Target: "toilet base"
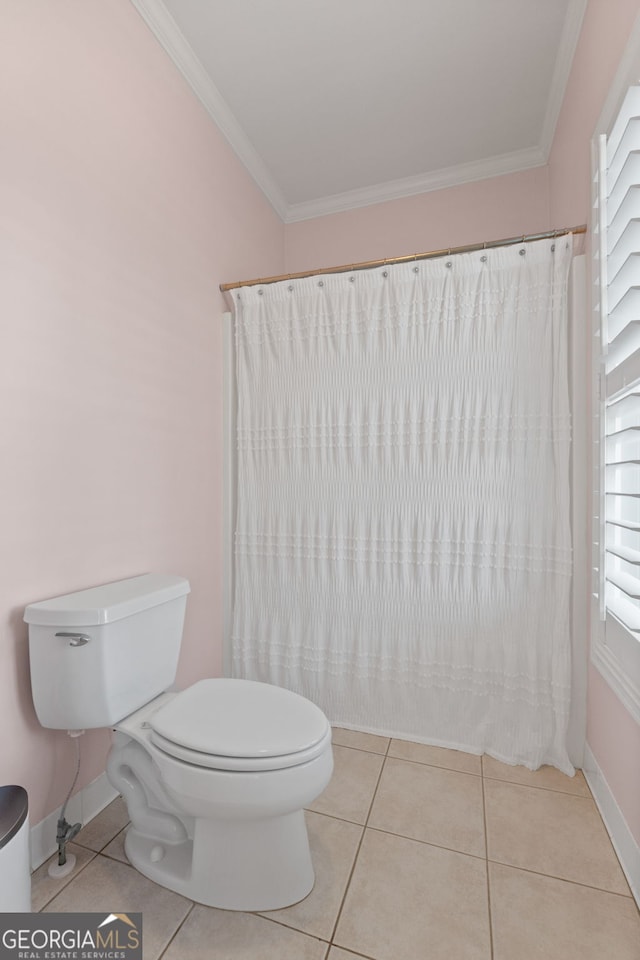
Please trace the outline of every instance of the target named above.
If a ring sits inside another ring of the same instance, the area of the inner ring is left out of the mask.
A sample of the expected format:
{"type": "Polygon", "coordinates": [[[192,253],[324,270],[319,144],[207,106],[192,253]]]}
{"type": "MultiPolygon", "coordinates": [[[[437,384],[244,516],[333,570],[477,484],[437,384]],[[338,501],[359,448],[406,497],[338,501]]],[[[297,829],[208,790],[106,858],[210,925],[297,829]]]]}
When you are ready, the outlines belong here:
{"type": "Polygon", "coordinates": [[[314,876],[303,810],[298,810],[281,816],[256,820],[194,819],[194,837],[175,842],[150,838],[130,826],[125,839],[125,852],[132,865],[141,873],[157,883],[199,903],[223,909],[252,912],[273,910],[289,906],[305,898],[313,888],[314,876]]]}

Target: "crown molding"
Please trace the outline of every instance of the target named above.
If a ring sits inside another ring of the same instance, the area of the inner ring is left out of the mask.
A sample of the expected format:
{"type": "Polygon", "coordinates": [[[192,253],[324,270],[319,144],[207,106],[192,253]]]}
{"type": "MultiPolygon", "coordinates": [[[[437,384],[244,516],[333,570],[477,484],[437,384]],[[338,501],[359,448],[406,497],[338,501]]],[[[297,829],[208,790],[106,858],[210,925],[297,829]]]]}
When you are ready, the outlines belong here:
{"type": "Polygon", "coordinates": [[[286,220],[288,205],[281,191],[211,79],[161,0],[131,0],[131,2],[183,76],[238,157],[281,219],[286,220]]]}
{"type": "Polygon", "coordinates": [[[133,5],[188,83],[208,113],[282,221],[286,224],[349,210],[530,169],[547,163],[551,146],[588,0],[570,0],[557,56],[541,140],[538,145],[511,153],[446,168],[407,178],[380,183],[372,186],[300,203],[289,204],[264,163],[161,0],[130,0],[133,5]]]}
{"type": "Polygon", "coordinates": [[[402,198],[522,171],[544,165],[547,159],[542,149],[536,146],[507,154],[445,168],[424,174],[382,183],[310,201],[289,205],[285,223],[291,223],[402,198]]]}
{"type": "Polygon", "coordinates": [[[561,36],[554,69],[549,97],[540,140],[540,147],[545,156],[545,162],[548,161],[555,134],[557,124],[573,62],[587,6],[589,0],[570,0],[561,36]]]}

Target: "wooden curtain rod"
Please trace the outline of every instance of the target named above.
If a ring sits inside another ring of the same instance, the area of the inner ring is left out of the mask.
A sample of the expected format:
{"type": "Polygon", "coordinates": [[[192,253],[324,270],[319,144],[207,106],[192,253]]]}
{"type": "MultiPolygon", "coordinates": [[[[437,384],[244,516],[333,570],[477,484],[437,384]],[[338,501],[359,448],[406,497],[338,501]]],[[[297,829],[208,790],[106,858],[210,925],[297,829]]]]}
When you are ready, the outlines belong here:
{"type": "Polygon", "coordinates": [[[455,247],[399,257],[374,260],[357,263],[250,280],[230,283],[220,284],[220,291],[226,292],[243,287],[271,284],[277,282],[295,279],[300,279],[334,273],[338,273],[368,269],[389,265],[422,260],[460,253],[470,252],[497,247],[554,238],[569,234],[585,234],[588,227],[584,224],[579,226],[550,231],[541,233],[455,247]]]}

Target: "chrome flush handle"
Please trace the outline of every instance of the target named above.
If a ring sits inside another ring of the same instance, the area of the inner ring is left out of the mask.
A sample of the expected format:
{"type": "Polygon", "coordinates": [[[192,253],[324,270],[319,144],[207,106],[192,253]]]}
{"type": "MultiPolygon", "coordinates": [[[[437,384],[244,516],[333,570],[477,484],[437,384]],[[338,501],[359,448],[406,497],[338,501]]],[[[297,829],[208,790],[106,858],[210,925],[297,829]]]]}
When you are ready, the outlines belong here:
{"type": "Polygon", "coordinates": [[[57,637],[69,638],[69,645],[73,647],[79,647],[87,644],[91,638],[85,634],[70,632],[58,632],[54,635],[57,637]]]}

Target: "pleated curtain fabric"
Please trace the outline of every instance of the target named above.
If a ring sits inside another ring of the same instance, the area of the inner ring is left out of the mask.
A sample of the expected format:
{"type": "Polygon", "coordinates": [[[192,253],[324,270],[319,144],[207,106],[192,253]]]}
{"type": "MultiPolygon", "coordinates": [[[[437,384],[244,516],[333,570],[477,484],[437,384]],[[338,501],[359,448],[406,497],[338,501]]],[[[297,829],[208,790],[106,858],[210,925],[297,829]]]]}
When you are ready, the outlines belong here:
{"type": "Polygon", "coordinates": [[[570,693],[570,595],[572,560],[569,518],[570,419],[567,377],[567,285],[572,243],[565,237],[439,259],[243,288],[234,294],[237,391],[237,493],[232,642],[234,675],[279,684],[312,699],[339,725],[480,753],[534,769],[545,762],[572,774],[566,746],[570,693]]]}

